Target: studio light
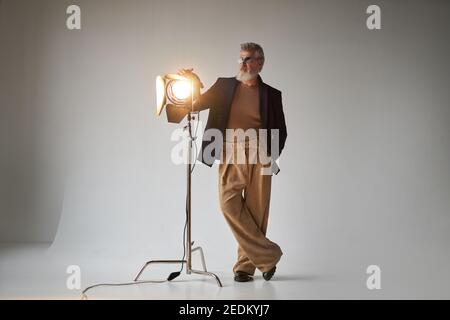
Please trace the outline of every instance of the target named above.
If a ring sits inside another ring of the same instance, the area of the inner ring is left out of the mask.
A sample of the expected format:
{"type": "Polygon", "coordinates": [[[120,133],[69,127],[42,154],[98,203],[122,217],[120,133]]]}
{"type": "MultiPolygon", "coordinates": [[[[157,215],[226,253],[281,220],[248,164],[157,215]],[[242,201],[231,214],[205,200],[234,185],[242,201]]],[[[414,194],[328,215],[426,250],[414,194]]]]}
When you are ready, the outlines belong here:
{"type": "MultiPolygon", "coordinates": [[[[191,159],[194,138],[192,132],[192,122],[198,116],[198,112],[193,109],[194,102],[200,95],[200,90],[201,84],[198,78],[189,78],[174,74],[156,77],[156,96],[157,108],[156,112],[159,117],[165,106],[169,122],[178,123],[187,115],[187,124],[184,128],[188,133],[188,162],[186,166],[187,179],[186,202],[185,210],[186,224],[184,239],[185,256],[180,260],[152,260],[145,263],[133,281],[138,282],[144,270],[151,264],[179,264],[186,265],[186,273],[203,275],[213,277],[216,281],[219,287],[222,287],[222,283],[216,274],[207,271],[203,250],[200,246],[193,248],[193,242],[191,238],[191,218],[192,214],[191,205],[191,192],[192,166],[191,159]],[[198,251],[200,255],[203,270],[196,270],[192,268],[192,253],[198,251]]],[[[180,275],[181,271],[171,273],[167,279],[169,282],[180,275]]]]}
{"type": "Polygon", "coordinates": [[[189,111],[193,111],[191,107],[193,102],[199,95],[199,87],[200,85],[198,81],[194,79],[190,79],[176,74],[169,74],[162,76],[158,76],[156,79],[156,89],[157,111],[157,115],[159,116],[165,106],[169,121],[179,123],[189,111]]]}

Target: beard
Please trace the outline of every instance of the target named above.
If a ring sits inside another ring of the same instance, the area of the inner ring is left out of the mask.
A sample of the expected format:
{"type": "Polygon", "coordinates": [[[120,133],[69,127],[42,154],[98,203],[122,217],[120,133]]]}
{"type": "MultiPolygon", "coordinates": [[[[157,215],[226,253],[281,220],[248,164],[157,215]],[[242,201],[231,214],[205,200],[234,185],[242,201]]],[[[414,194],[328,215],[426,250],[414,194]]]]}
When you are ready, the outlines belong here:
{"type": "Polygon", "coordinates": [[[240,81],[249,81],[256,77],[258,74],[259,73],[255,73],[245,72],[239,71],[239,72],[236,77],[237,80],[240,81]]]}

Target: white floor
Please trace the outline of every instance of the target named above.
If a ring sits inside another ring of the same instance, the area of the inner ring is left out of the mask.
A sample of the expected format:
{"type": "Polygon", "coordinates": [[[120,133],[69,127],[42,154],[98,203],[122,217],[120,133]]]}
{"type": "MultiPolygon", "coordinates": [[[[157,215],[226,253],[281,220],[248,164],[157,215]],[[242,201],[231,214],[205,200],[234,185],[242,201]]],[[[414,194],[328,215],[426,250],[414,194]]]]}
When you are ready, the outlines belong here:
{"type": "MultiPolygon", "coordinates": [[[[152,283],[115,287],[95,287],[87,293],[87,299],[265,299],[381,299],[450,298],[448,275],[445,279],[436,278],[436,274],[430,274],[428,279],[421,281],[417,278],[406,277],[392,285],[384,283],[381,290],[368,290],[365,282],[367,275],[356,276],[349,270],[331,268],[327,269],[302,266],[302,272],[295,272],[295,266],[280,264],[277,272],[273,279],[267,283],[257,271],[253,282],[245,283],[235,283],[229,270],[208,270],[216,273],[224,285],[220,289],[213,278],[193,274],[188,275],[184,272],[172,282],[152,283]]],[[[0,299],[82,299],[81,291],[87,287],[99,283],[111,283],[131,281],[143,263],[142,256],[131,259],[115,258],[106,258],[93,254],[78,254],[77,262],[81,270],[81,289],[67,289],[67,280],[71,275],[67,273],[67,267],[73,263],[74,253],[61,254],[52,252],[47,244],[2,244],[0,248],[0,299]]],[[[144,273],[143,280],[164,280],[170,272],[179,270],[179,265],[174,266],[155,266],[144,273]]],[[[194,267],[199,261],[194,261],[194,267]]]]}

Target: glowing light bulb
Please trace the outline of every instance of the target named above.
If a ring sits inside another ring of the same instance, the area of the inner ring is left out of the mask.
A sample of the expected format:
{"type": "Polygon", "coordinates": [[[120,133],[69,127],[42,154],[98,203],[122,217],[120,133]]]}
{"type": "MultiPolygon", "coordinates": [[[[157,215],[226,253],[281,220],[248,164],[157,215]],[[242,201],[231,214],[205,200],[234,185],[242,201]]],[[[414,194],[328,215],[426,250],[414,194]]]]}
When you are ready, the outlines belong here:
{"type": "Polygon", "coordinates": [[[181,100],[187,99],[191,94],[191,82],[186,80],[178,80],[173,83],[172,88],[174,96],[178,99],[181,100]]]}

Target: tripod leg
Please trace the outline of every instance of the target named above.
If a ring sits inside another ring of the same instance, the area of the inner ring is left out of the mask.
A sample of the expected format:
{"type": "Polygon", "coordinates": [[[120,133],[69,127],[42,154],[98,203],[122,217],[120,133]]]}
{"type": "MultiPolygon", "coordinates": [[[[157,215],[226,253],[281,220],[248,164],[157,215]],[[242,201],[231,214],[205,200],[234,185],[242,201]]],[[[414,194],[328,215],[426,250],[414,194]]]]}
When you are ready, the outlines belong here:
{"type": "Polygon", "coordinates": [[[207,272],[207,270],[205,260],[204,253],[201,247],[197,247],[192,249],[192,254],[193,252],[198,250],[200,253],[201,260],[203,268],[203,271],[207,272]]]}
{"type": "Polygon", "coordinates": [[[148,266],[153,263],[167,264],[171,264],[186,263],[186,260],[152,260],[147,262],[146,262],[137,275],[134,280],[135,282],[139,280],[140,277],[143,272],[147,267],[148,266]]]}
{"type": "Polygon", "coordinates": [[[217,275],[216,275],[213,273],[204,271],[200,271],[191,269],[190,271],[193,273],[199,274],[202,275],[207,275],[215,278],[219,287],[222,287],[222,284],[220,280],[217,275]]]}

